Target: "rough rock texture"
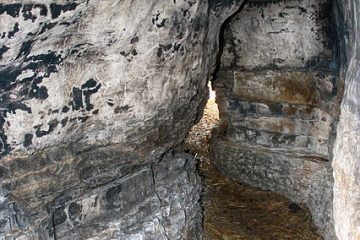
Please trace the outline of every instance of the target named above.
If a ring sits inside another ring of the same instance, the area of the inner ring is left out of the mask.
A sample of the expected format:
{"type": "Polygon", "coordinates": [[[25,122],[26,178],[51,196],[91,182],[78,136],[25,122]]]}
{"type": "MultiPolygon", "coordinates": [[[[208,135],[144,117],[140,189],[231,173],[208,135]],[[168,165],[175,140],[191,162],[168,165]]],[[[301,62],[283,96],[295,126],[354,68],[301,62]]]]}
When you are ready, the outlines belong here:
{"type": "Polygon", "coordinates": [[[205,1],[127,0],[105,1],[96,0],[66,1],[2,0],[0,4],[0,167],[1,186],[0,191],[1,208],[0,236],[7,238],[75,239],[80,238],[104,239],[108,238],[129,239],[193,239],[192,232],[199,231],[198,196],[199,183],[194,175],[193,163],[186,163],[189,157],[175,157],[160,162],[165,152],[183,140],[190,128],[200,117],[208,95],[206,83],[215,66],[219,31],[223,21],[237,9],[242,1],[205,1]]]}
{"type": "Polygon", "coordinates": [[[334,158],[333,162],[334,176],[334,213],[336,234],[340,240],[355,240],[360,239],[360,161],[360,100],[360,49],[359,45],[360,33],[360,25],[359,21],[360,15],[360,1],[340,0],[336,1],[338,10],[338,27],[341,32],[339,39],[342,47],[342,68],[341,75],[346,76],[344,97],[341,107],[341,116],[337,131],[337,138],[334,149],[334,158]]]}
{"type": "Polygon", "coordinates": [[[221,129],[216,132],[212,144],[213,157],[218,167],[222,172],[236,180],[283,194],[293,201],[306,204],[312,213],[314,222],[319,232],[327,239],[334,239],[332,211],[332,188],[333,184],[331,164],[332,152],[340,109],[340,103],[342,96],[343,82],[338,76],[338,47],[336,41],[336,30],[332,21],[332,1],[323,0],[257,1],[250,2],[229,21],[224,30],[224,43],[220,69],[214,84],[217,94],[221,120],[221,129]]]}

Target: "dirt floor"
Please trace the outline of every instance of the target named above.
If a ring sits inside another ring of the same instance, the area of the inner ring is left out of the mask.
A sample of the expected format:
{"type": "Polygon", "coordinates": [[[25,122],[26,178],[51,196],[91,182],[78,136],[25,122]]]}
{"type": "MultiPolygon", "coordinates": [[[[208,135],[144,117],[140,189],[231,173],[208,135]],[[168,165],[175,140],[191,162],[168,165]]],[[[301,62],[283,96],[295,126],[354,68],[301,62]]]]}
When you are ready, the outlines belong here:
{"type": "Polygon", "coordinates": [[[197,157],[200,166],[200,170],[205,186],[202,198],[202,202],[204,210],[204,218],[205,240],[280,240],[284,239],[295,240],[316,240],[323,239],[315,233],[311,223],[311,217],[309,212],[303,207],[291,202],[285,198],[277,194],[240,184],[234,182],[220,174],[211,163],[209,159],[209,151],[208,147],[212,128],[218,123],[218,110],[212,94],[205,109],[204,116],[200,122],[193,127],[188,137],[185,141],[186,147],[197,157]]]}

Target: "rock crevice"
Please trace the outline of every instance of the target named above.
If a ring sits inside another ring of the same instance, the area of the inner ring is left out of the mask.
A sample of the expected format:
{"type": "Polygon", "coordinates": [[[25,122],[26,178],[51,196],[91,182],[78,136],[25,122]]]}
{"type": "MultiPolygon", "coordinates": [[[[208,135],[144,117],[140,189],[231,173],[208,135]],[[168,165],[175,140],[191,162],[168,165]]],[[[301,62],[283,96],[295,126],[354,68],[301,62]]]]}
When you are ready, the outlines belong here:
{"type": "Polygon", "coordinates": [[[336,136],[336,128],[340,114],[340,104],[342,97],[344,81],[339,76],[338,45],[336,39],[336,30],[332,25],[333,8],[331,1],[295,1],[249,1],[241,12],[237,13],[224,27],[224,41],[219,71],[213,84],[217,93],[221,122],[220,128],[215,132],[212,142],[212,156],[218,168],[226,175],[238,181],[283,194],[296,203],[305,204],[310,210],[319,233],[327,239],[334,239],[332,204],[332,190],[333,184],[331,163],[333,146],[336,136]]]}

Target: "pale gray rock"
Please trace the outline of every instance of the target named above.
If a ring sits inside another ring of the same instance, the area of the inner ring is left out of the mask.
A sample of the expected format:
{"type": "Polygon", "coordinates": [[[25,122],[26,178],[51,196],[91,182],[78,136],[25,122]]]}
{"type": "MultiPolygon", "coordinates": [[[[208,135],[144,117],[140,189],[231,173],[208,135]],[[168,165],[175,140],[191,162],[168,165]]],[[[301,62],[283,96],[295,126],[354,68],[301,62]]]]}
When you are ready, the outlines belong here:
{"type": "Polygon", "coordinates": [[[7,239],[201,239],[201,211],[199,207],[199,194],[200,184],[195,173],[194,160],[188,157],[171,157],[163,161],[163,155],[182,141],[192,125],[200,118],[208,95],[207,82],[215,67],[220,28],[225,19],[238,9],[241,1],[210,1],[202,0],[180,1],[156,0],[152,1],[134,0],[25,1],[3,0],[0,4],[0,168],[1,186],[0,191],[1,207],[0,236],[7,239]]]}
{"type": "Polygon", "coordinates": [[[360,34],[360,26],[359,22],[360,12],[360,5],[359,1],[340,0],[335,2],[339,10],[337,18],[338,22],[337,24],[341,34],[339,40],[342,47],[342,69],[341,74],[346,78],[344,98],[341,107],[341,115],[339,124],[337,130],[337,137],[334,149],[334,158],[333,162],[334,176],[334,213],[336,234],[340,240],[355,240],[360,238],[360,204],[360,171],[360,151],[359,147],[360,141],[359,137],[360,133],[360,64],[359,56],[360,56],[359,40],[360,34]]]}

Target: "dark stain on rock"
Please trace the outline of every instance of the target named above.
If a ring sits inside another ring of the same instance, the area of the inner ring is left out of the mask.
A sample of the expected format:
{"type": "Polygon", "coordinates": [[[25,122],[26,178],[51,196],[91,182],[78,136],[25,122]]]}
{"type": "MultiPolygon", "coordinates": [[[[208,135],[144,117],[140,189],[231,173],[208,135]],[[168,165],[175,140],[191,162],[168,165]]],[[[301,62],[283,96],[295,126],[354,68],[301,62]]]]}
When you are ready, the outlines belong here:
{"type": "Polygon", "coordinates": [[[132,55],[135,56],[139,54],[137,52],[136,49],[133,49],[131,52],[132,55]]]}
{"type": "Polygon", "coordinates": [[[66,214],[64,210],[65,210],[65,207],[61,207],[59,208],[58,208],[54,211],[53,216],[53,221],[55,225],[59,225],[65,222],[67,218],[66,214]]]}
{"type": "Polygon", "coordinates": [[[68,3],[64,5],[63,4],[62,11],[65,12],[75,10],[76,8],[79,4],[74,2],[70,2],[68,3]]]}
{"type": "Polygon", "coordinates": [[[133,44],[139,42],[139,38],[140,37],[136,36],[131,39],[130,44],[133,44]]]}
{"type": "Polygon", "coordinates": [[[39,86],[34,83],[32,84],[32,88],[29,92],[29,97],[43,100],[49,97],[48,92],[46,87],[42,86],[39,87],[39,86]]]}
{"type": "Polygon", "coordinates": [[[26,147],[30,146],[32,144],[33,134],[27,133],[29,134],[25,134],[24,139],[23,146],[26,147]]]}
{"type": "Polygon", "coordinates": [[[71,2],[73,3],[68,3],[64,5],[60,5],[60,4],[53,3],[50,5],[51,15],[52,19],[58,18],[60,16],[61,12],[65,12],[75,10],[78,5],[77,3],[71,2]]]}
{"type": "Polygon", "coordinates": [[[284,12],[280,12],[279,15],[279,17],[285,18],[288,14],[289,13],[284,12]]]}
{"type": "Polygon", "coordinates": [[[19,16],[19,13],[22,6],[22,4],[18,3],[14,3],[16,4],[0,4],[0,15],[4,13],[5,12],[12,17],[15,18],[19,16]]]}
{"type": "Polygon", "coordinates": [[[17,23],[16,22],[12,31],[8,32],[8,38],[11,39],[15,34],[16,33],[19,31],[19,24],[17,23]]]}
{"type": "Polygon", "coordinates": [[[127,57],[130,53],[131,52],[127,53],[125,51],[121,51],[120,54],[121,55],[125,57],[127,57]]]}
{"type": "Polygon", "coordinates": [[[285,59],[279,58],[274,58],[273,61],[274,66],[276,64],[281,64],[285,62],[285,59]]]}
{"type": "Polygon", "coordinates": [[[35,126],[36,130],[35,135],[36,133],[36,137],[42,137],[49,134],[54,131],[54,130],[57,126],[59,123],[60,122],[56,119],[52,120],[48,123],[48,130],[44,131],[45,130],[41,130],[41,127],[42,125],[35,126]]]}
{"type": "MultiPolygon", "coordinates": [[[[39,86],[39,85],[45,77],[49,77],[52,72],[57,72],[56,65],[62,61],[61,56],[62,55],[58,55],[54,52],[50,52],[48,53],[24,58],[24,65],[17,68],[13,68],[10,66],[4,69],[0,70],[0,93],[8,91],[18,85],[20,85],[19,97],[20,96],[27,98],[46,99],[48,96],[47,90],[45,86],[39,86]],[[16,81],[18,76],[25,70],[32,70],[35,74],[31,77],[25,78],[20,81],[16,81]]],[[[30,50],[31,46],[31,40],[23,44],[18,57],[28,54],[30,50]]]]}
{"type": "Polygon", "coordinates": [[[95,88],[97,84],[97,82],[92,78],[88,80],[87,81],[87,82],[81,85],[81,89],[88,89],[95,88]]]}
{"type": "MultiPolygon", "coordinates": [[[[30,61],[42,62],[44,66],[45,65],[53,65],[61,63],[62,59],[60,54],[58,54],[55,52],[50,51],[46,54],[41,54],[34,56],[29,57],[31,58],[27,58],[27,61],[32,60],[30,61]]],[[[38,67],[38,65],[35,66],[38,67]]],[[[34,68],[33,70],[35,70],[34,68]]]]}
{"type": "Polygon", "coordinates": [[[117,106],[114,110],[115,115],[116,114],[126,112],[131,108],[127,105],[124,106],[120,106],[122,107],[117,106]]]}
{"type": "Polygon", "coordinates": [[[187,13],[188,15],[189,9],[180,9],[183,13],[183,17],[186,17],[187,13]]]}
{"type": "Polygon", "coordinates": [[[88,80],[87,81],[87,82],[82,85],[81,88],[82,90],[83,88],[83,92],[85,104],[85,109],[88,111],[92,110],[94,106],[95,105],[91,104],[90,99],[91,95],[97,92],[101,88],[101,84],[96,81],[92,78],[88,80]]]}
{"type": "Polygon", "coordinates": [[[160,44],[159,46],[162,48],[163,48],[164,51],[169,51],[172,47],[173,45],[172,44],[168,44],[164,45],[160,44]]]}
{"type": "Polygon", "coordinates": [[[178,52],[181,46],[181,44],[179,44],[175,43],[173,48],[173,52],[178,52]]]}
{"type": "Polygon", "coordinates": [[[71,203],[68,209],[69,217],[72,220],[76,219],[75,218],[80,216],[82,209],[82,205],[79,204],[75,202],[71,203]]]}
{"type": "Polygon", "coordinates": [[[166,19],[163,19],[161,22],[156,24],[157,27],[160,28],[164,27],[166,23],[166,19]]]}
{"type": "Polygon", "coordinates": [[[307,10],[306,9],[302,7],[298,7],[298,9],[299,9],[301,14],[306,13],[307,13],[307,10]]]}
{"type": "Polygon", "coordinates": [[[155,25],[155,24],[159,19],[160,13],[158,12],[155,14],[153,14],[152,21],[153,25],[155,25]]]}
{"type": "Polygon", "coordinates": [[[73,118],[69,119],[70,122],[74,122],[77,121],[77,118],[73,118]]]}
{"type": "Polygon", "coordinates": [[[171,44],[159,44],[159,46],[157,50],[157,57],[160,58],[162,57],[164,53],[170,51],[168,50],[172,49],[173,45],[171,44]]]}
{"type": "Polygon", "coordinates": [[[10,49],[6,46],[4,44],[0,49],[0,61],[2,59],[2,55],[10,49]]]}
{"type": "Polygon", "coordinates": [[[160,46],[157,51],[157,57],[160,58],[161,58],[163,54],[163,50],[160,46]]]}
{"type": "Polygon", "coordinates": [[[86,122],[89,118],[89,116],[82,116],[84,117],[80,117],[76,118],[81,122],[83,123],[86,122]]]}
{"type": "Polygon", "coordinates": [[[63,25],[67,27],[72,24],[68,22],[62,22],[60,23],[59,24],[59,25],[63,25]]]}
{"type": "Polygon", "coordinates": [[[16,59],[20,58],[20,57],[28,55],[30,53],[32,46],[34,42],[34,40],[30,40],[23,42],[21,47],[20,48],[19,54],[17,55],[16,59]]]}
{"type": "Polygon", "coordinates": [[[33,4],[24,4],[23,6],[22,13],[25,21],[26,20],[31,20],[33,22],[35,21],[37,17],[32,14],[32,12],[33,4]]]}
{"type": "Polygon", "coordinates": [[[35,4],[34,7],[36,8],[40,8],[40,15],[42,16],[46,16],[48,12],[46,5],[42,4],[35,4]]]}
{"type": "Polygon", "coordinates": [[[72,93],[71,95],[73,100],[72,103],[72,109],[75,110],[80,110],[80,108],[83,108],[82,94],[82,90],[76,87],[73,87],[72,93]]]}
{"type": "Polygon", "coordinates": [[[65,113],[69,111],[71,109],[67,106],[65,106],[62,108],[62,112],[65,113]]]}
{"type": "Polygon", "coordinates": [[[54,23],[49,22],[51,23],[45,23],[38,34],[38,35],[42,34],[46,31],[51,29],[57,25],[57,22],[52,22],[54,23]]]}
{"type": "MultiPolygon", "coordinates": [[[[27,113],[32,113],[31,108],[29,107],[25,104],[21,102],[9,102],[5,104],[4,108],[7,109],[8,112],[15,114],[17,109],[24,111],[29,112],[27,113]]],[[[1,106],[3,104],[0,104],[0,108],[1,106]]]]}
{"type": "Polygon", "coordinates": [[[65,117],[65,118],[60,121],[62,122],[60,122],[62,127],[65,127],[68,121],[68,117],[65,117]]]}

